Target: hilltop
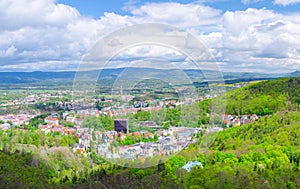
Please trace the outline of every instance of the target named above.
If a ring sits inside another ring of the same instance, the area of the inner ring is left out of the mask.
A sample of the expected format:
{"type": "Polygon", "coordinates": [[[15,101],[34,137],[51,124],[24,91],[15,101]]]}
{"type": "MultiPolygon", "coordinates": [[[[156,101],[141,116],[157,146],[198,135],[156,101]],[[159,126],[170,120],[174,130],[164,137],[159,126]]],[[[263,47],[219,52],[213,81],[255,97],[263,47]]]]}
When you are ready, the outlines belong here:
{"type": "MultiPolygon", "coordinates": [[[[190,188],[300,188],[300,115],[299,111],[300,83],[300,78],[283,78],[275,80],[258,82],[229,92],[217,100],[223,100],[226,95],[227,99],[227,113],[238,114],[256,113],[263,115],[255,122],[227,129],[220,132],[208,151],[198,154],[198,161],[204,163],[204,169],[193,169],[185,179],[185,187],[190,188]]],[[[195,144],[194,148],[199,152],[199,146],[195,144]]]]}
{"type": "Polygon", "coordinates": [[[292,77],[299,77],[300,75],[300,71],[297,70],[293,72],[290,74],[292,77]]]}
{"type": "MultiPolygon", "coordinates": [[[[179,69],[157,69],[149,68],[130,67],[126,68],[104,68],[99,76],[99,79],[110,80],[114,80],[120,76],[126,70],[127,75],[131,77],[128,79],[138,79],[144,75],[150,76],[153,78],[158,78],[163,79],[165,78],[178,80],[178,74],[185,74],[194,82],[202,82],[205,78],[203,74],[204,70],[188,69],[183,70],[179,69]]],[[[32,72],[0,72],[0,81],[1,85],[17,85],[27,84],[34,85],[39,85],[68,84],[72,83],[76,75],[76,71],[47,72],[37,71],[32,72]]],[[[288,74],[272,74],[258,73],[236,72],[224,72],[222,73],[224,80],[230,82],[228,83],[243,81],[247,81],[276,78],[285,76],[288,74]]],[[[80,73],[85,73],[88,75],[98,75],[99,70],[93,70],[91,71],[85,71],[80,73]]],[[[218,72],[214,71],[205,71],[206,74],[214,75],[218,72]]]]}
{"type": "Polygon", "coordinates": [[[274,80],[264,81],[256,83],[253,83],[245,87],[240,88],[229,92],[217,99],[217,102],[223,103],[225,99],[227,104],[226,111],[227,113],[236,115],[251,114],[266,115],[271,114],[283,109],[294,109],[299,107],[300,101],[300,77],[295,77],[293,78],[282,78],[274,80]]]}

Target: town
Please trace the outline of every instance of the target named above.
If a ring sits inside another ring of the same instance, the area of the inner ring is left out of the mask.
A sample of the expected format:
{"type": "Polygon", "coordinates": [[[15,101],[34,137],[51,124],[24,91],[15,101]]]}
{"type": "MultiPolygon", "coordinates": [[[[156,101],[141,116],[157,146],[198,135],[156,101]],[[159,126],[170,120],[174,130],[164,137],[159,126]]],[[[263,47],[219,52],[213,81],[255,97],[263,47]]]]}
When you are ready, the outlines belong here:
{"type": "MultiPolygon", "coordinates": [[[[167,156],[175,154],[186,148],[192,143],[196,143],[199,137],[206,132],[217,132],[230,127],[238,126],[252,122],[258,119],[258,115],[244,115],[240,116],[224,114],[220,115],[222,120],[222,127],[217,126],[209,127],[203,124],[199,126],[189,127],[182,125],[173,126],[159,125],[154,121],[148,120],[141,120],[134,123],[135,125],[134,129],[129,127],[130,120],[125,116],[129,114],[136,115],[140,112],[160,111],[165,107],[172,109],[179,106],[185,106],[193,103],[211,99],[211,96],[207,95],[196,100],[192,99],[182,102],[172,99],[166,99],[158,103],[154,103],[150,100],[144,101],[135,101],[132,105],[121,111],[115,104],[112,99],[95,99],[96,107],[83,110],[73,110],[79,104],[75,102],[65,102],[59,101],[54,103],[63,111],[44,114],[37,113],[33,114],[6,114],[0,116],[0,130],[8,130],[13,128],[22,129],[28,129],[28,127],[34,119],[38,122],[37,128],[46,134],[53,133],[57,133],[61,135],[69,135],[74,138],[78,138],[77,143],[71,147],[74,152],[86,155],[93,150],[100,156],[107,159],[121,159],[132,160],[142,158],[160,156],[167,156]],[[85,123],[86,118],[90,118],[105,117],[111,120],[111,127],[107,128],[98,128],[87,126],[85,123]],[[98,102],[101,102],[101,108],[100,106],[98,102]]],[[[69,92],[59,92],[54,95],[50,93],[46,94],[32,95],[27,98],[20,100],[14,100],[13,105],[17,106],[22,103],[43,103],[50,101],[51,97],[60,98],[69,92]]],[[[128,101],[133,99],[133,96],[127,96],[128,101]]],[[[1,106],[7,106],[7,103],[1,106]]]]}

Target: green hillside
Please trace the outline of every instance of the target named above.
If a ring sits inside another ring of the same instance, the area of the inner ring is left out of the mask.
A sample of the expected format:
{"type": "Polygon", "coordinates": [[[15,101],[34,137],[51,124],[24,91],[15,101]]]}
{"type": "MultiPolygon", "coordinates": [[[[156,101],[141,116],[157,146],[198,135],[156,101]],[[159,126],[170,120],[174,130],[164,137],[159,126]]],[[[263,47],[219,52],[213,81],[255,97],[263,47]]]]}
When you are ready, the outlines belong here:
{"type": "Polygon", "coordinates": [[[300,102],[300,77],[294,78],[285,78],[274,80],[260,82],[251,84],[245,87],[234,90],[229,92],[225,95],[218,99],[222,104],[222,100],[226,97],[227,105],[226,109],[227,113],[232,114],[238,115],[247,114],[252,114],[265,115],[274,113],[280,110],[287,109],[298,109],[300,102]]]}
{"type": "Polygon", "coordinates": [[[210,149],[205,155],[199,154],[199,160],[205,164],[204,169],[194,169],[187,177],[187,188],[281,188],[300,188],[300,112],[280,112],[270,116],[264,117],[253,123],[229,129],[221,132],[210,149]]]}

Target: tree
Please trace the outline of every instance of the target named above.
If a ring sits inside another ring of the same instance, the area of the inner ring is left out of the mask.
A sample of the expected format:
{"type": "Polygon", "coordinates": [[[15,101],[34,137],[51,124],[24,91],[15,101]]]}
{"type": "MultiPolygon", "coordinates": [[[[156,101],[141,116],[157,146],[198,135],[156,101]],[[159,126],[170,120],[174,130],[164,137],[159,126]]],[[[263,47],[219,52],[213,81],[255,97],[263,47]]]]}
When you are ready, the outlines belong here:
{"type": "Polygon", "coordinates": [[[32,141],[33,139],[33,143],[37,148],[40,144],[40,134],[39,133],[35,133],[31,135],[32,141]]]}
{"type": "Polygon", "coordinates": [[[154,142],[158,141],[158,136],[155,132],[154,136],[153,140],[154,138],[154,142]]]}
{"type": "Polygon", "coordinates": [[[75,124],[71,122],[67,122],[63,125],[66,127],[68,127],[73,128],[75,124]]]}
{"type": "Polygon", "coordinates": [[[183,156],[175,156],[171,157],[165,164],[165,167],[167,174],[168,175],[172,177],[175,176],[176,169],[180,167],[181,168],[184,164],[186,160],[185,159],[183,156]]]}
{"type": "Polygon", "coordinates": [[[138,111],[135,115],[135,119],[137,119],[139,121],[146,121],[151,120],[152,116],[150,112],[148,111],[138,111]]]}

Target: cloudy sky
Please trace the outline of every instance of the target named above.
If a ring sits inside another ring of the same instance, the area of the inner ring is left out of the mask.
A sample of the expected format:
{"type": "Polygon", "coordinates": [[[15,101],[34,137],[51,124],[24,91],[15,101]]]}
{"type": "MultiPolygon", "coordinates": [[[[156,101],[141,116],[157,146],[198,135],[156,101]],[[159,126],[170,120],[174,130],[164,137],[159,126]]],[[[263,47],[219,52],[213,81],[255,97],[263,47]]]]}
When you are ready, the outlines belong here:
{"type": "MultiPolygon", "coordinates": [[[[135,0],[112,0],[108,1],[100,0],[0,0],[0,71],[49,71],[76,70],[84,54],[96,44],[98,40],[116,30],[139,23],[160,23],[169,24],[191,33],[199,39],[210,51],[223,71],[273,72],[290,72],[300,68],[300,0],[200,0],[196,1],[190,0],[151,0],[147,1],[135,0]]],[[[165,55],[158,50],[154,50],[147,46],[147,56],[169,56],[173,54],[178,57],[178,53],[170,53],[167,48],[165,55]]],[[[128,49],[132,56],[140,56],[139,51],[145,56],[145,50],[136,49],[128,49]]],[[[124,58],[124,62],[129,61],[124,58]]]]}

